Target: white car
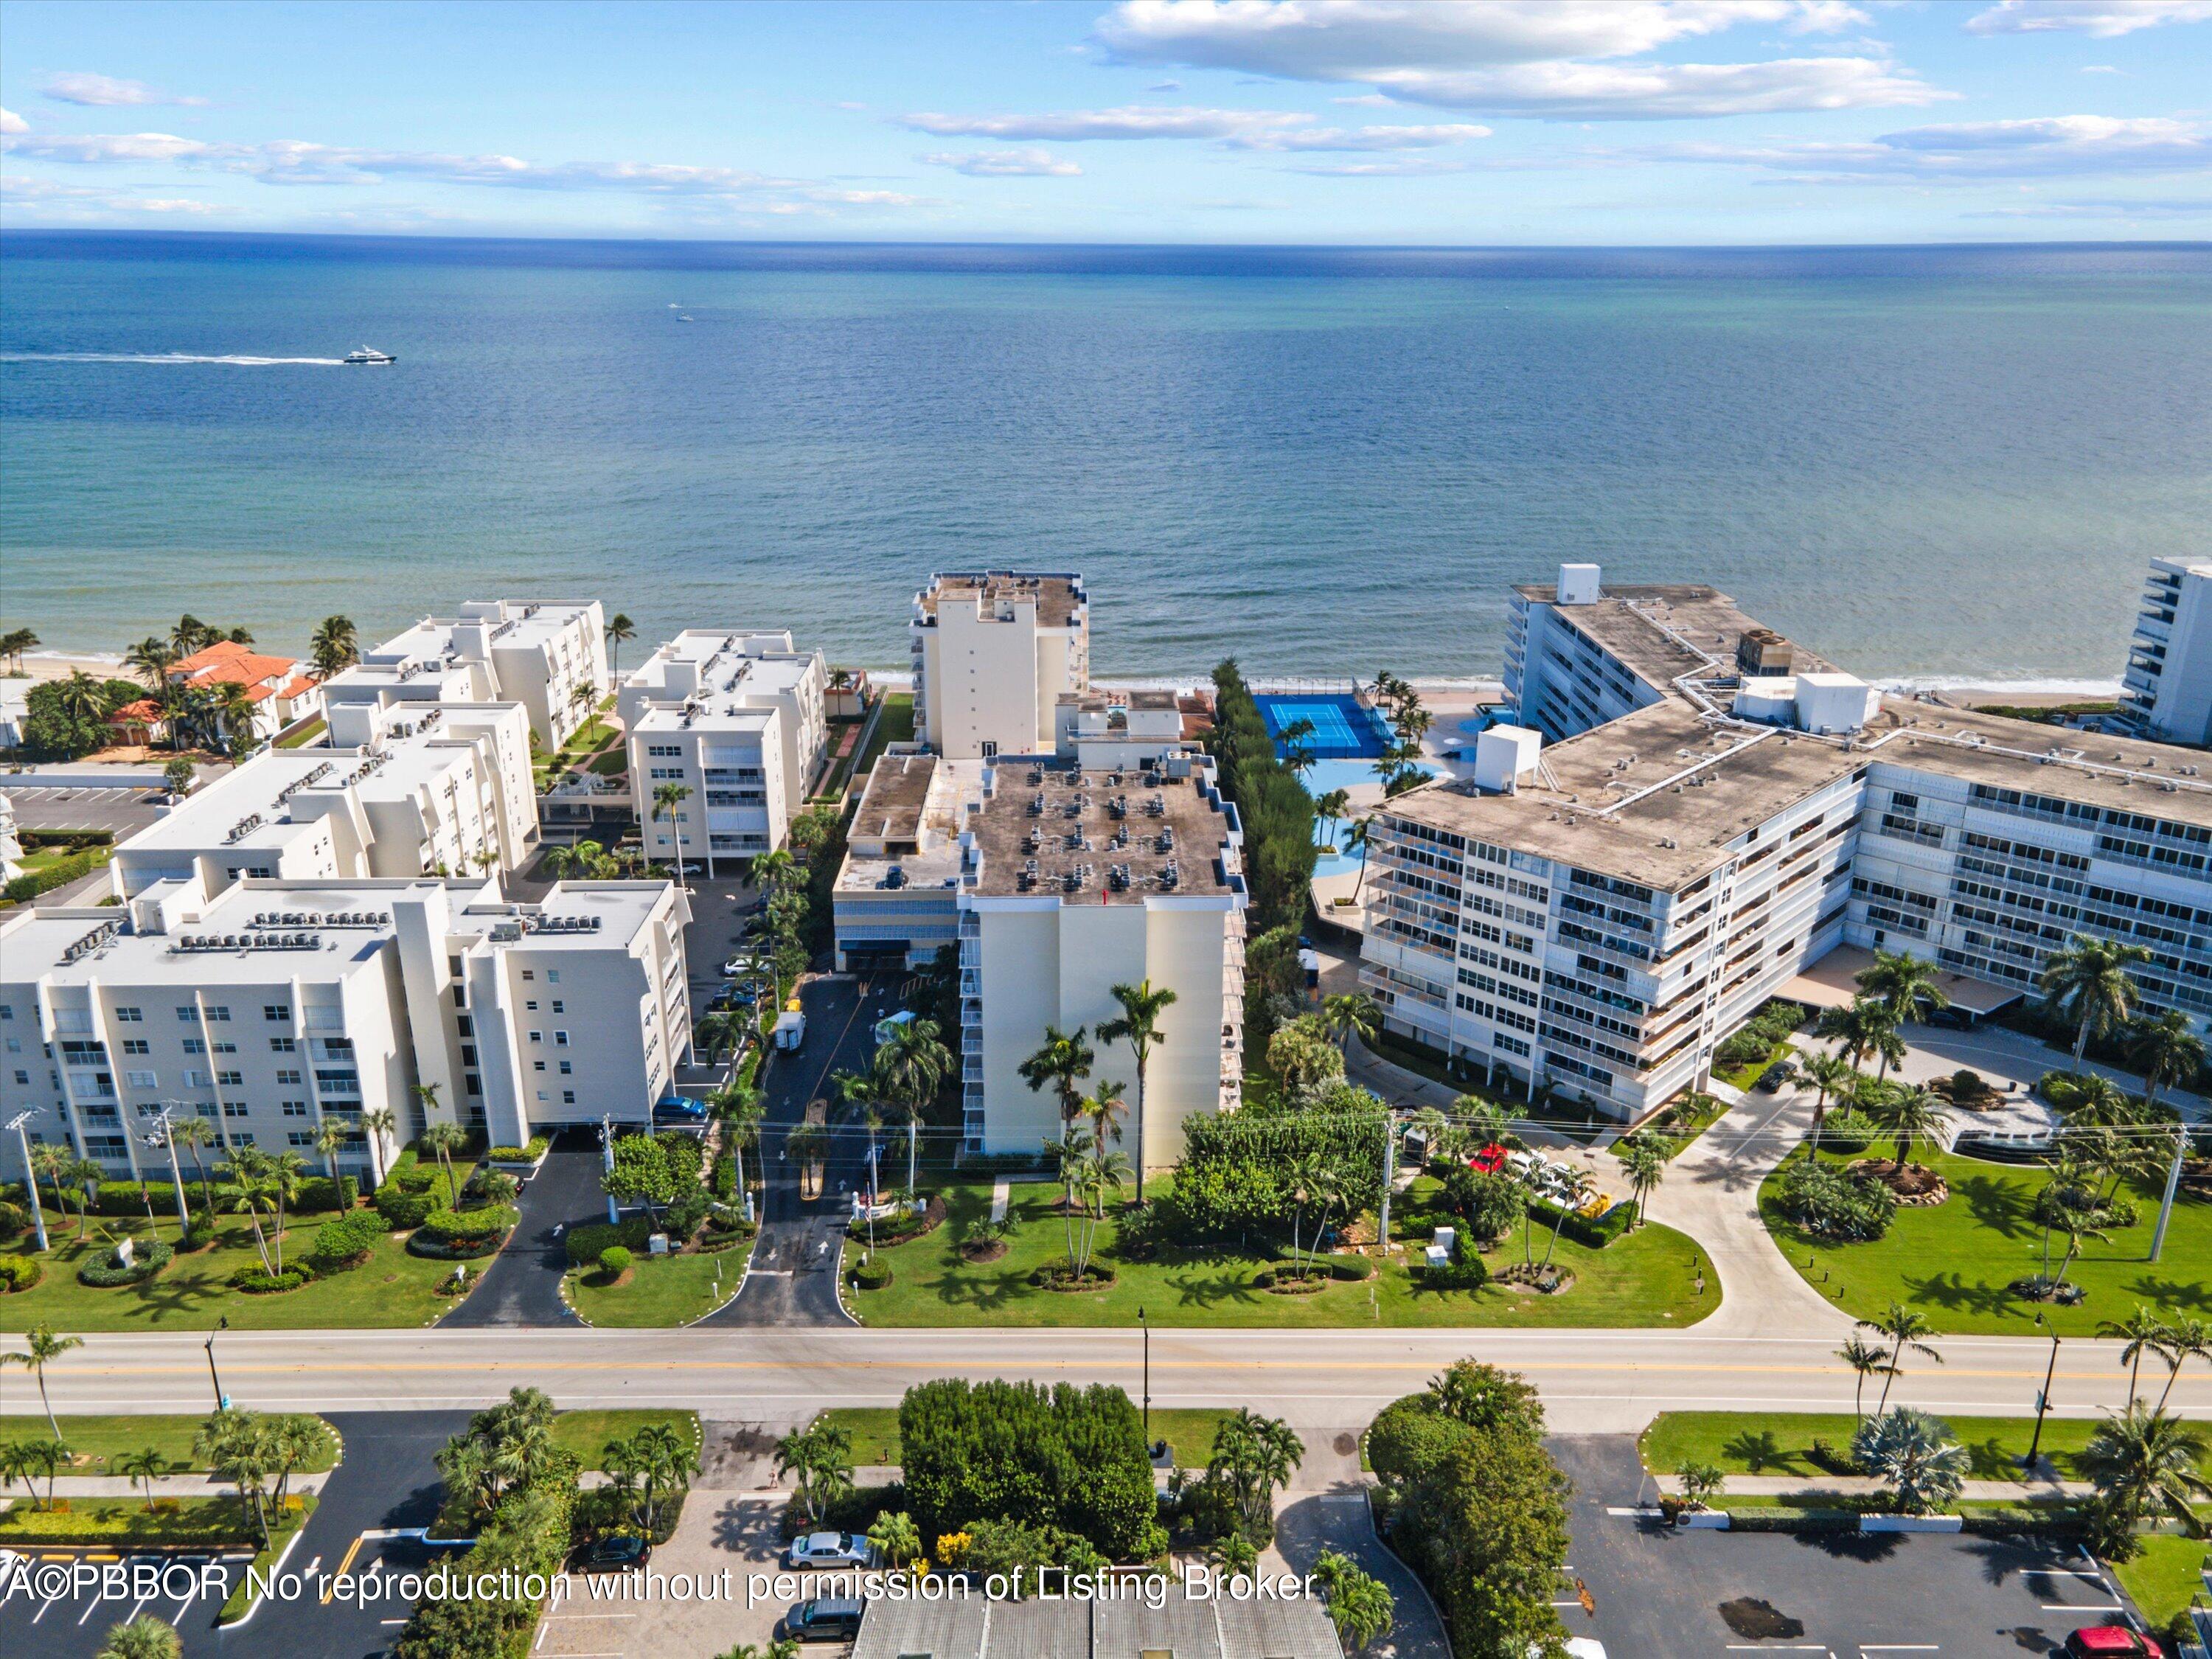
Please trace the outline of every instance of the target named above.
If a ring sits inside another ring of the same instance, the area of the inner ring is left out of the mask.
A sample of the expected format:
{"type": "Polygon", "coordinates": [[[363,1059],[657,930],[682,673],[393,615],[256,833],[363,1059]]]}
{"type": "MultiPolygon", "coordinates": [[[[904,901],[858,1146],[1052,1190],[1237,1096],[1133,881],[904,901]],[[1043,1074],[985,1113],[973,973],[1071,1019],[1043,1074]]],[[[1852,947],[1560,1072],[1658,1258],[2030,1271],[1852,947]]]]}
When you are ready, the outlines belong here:
{"type": "Polygon", "coordinates": [[[873,1550],[864,1535],[826,1531],[801,1535],[787,1548],[786,1566],[791,1569],[831,1569],[845,1567],[866,1567],[872,1562],[873,1550]]]}

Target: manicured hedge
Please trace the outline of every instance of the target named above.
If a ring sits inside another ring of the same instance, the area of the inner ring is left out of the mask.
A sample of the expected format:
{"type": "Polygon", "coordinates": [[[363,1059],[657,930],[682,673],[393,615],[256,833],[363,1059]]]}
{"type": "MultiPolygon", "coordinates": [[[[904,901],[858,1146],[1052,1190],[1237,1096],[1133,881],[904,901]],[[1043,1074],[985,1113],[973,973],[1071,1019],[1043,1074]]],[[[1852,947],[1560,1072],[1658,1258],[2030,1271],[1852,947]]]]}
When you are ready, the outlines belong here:
{"type": "Polygon", "coordinates": [[[356,1267],[364,1261],[384,1231],[378,1218],[365,1212],[356,1212],[322,1224],[317,1232],[313,1259],[325,1272],[356,1267]]]}
{"type": "Polygon", "coordinates": [[[43,1275],[43,1266],[36,1258],[22,1255],[0,1254],[0,1293],[27,1290],[38,1284],[43,1275]]]}
{"type": "Polygon", "coordinates": [[[886,1287],[892,1280],[893,1270],[890,1265],[880,1257],[875,1257],[854,1268],[853,1278],[856,1287],[864,1291],[875,1291],[886,1287]]]}
{"type": "Polygon", "coordinates": [[[460,1212],[441,1207],[430,1213],[421,1224],[420,1231],[432,1241],[447,1243],[501,1237],[520,1223],[519,1212],[512,1206],[498,1205],[460,1212]]]}
{"type": "Polygon", "coordinates": [[[628,1217],[617,1224],[596,1223],[570,1227],[563,1237],[568,1259],[572,1266],[595,1265],[605,1247],[619,1244],[641,1254],[645,1251],[654,1228],[648,1216],[641,1214],[628,1217]]]}
{"type": "Polygon", "coordinates": [[[1556,1225],[1563,1236],[1589,1248],[1602,1249],[1626,1233],[1634,1217],[1632,1206],[1619,1203],[1596,1220],[1562,1209],[1546,1200],[1531,1195],[1528,1204],[1528,1215],[1548,1228],[1556,1225]]]}
{"type": "MultiPolygon", "coordinates": [[[[155,1215],[175,1215],[177,1207],[175,1185],[166,1175],[158,1179],[150,1176],[144,1183],[128,1180],[100,1182],[93,1201],[94,1213],[111,1217],[144,1216],[149,1208],[155,1215]]],[[[357,1182],[350,1176],[342,1176],[337,1189],[326,1175],[301,1177],[287,1209],[294,1213],[310,1214],[352,1208],[358,1197],[357,1182]]],[[[217,1208],[228,1210],[240,1198],[240,1189],[235,1182],[217,1181],[212,1186],[217,1208]]],[[[201,1183],[186,1177],[188,1207],[197,1212],[205,1200],[201,1183]]]]}
{"type": "Polygon", "coordinates": [[[80,1267],[77,1275],[80,1283],[93,1288],[112,1288],[144,1282],[158,1274],[174,1258],[174,1247],[166,1243],[155,1242],[134,1253],[134,1260],[129,1265],[115,1265],[112,1254],[80,1267]]]}
{"type": "Polygon", "coordinates": [[[1489,1280],[1488,1268],[1479,1255],[1468,1254],[1442,1267],[1431,1267],[1425,1263],[1416,1263],[1409,1269],[1415,1283],[1419,1287],[1440,1291],[1452,1290],[1470,1291],[1482,1288],[1489,1280]]]}
{"type": "Polygon", "coordinates": [[[434,1210],[441,1207],[439,1200],[425,1192],[407,1192],[398,1182],[390,1182],[379,1190],[374,1201],[376,1210],[386,1227],[392,1231],[404,1231],[418,1227],[434,1210]]]}
{"type": "Polygon", "coordinates": [[[493,1146],[483,1154],[483,1161],[489,1163],[534,1164],[545,1154],[550,1145],[548,1137],[534,1135],[526,1146],[493,1146]]]}
{"type": "Polygon", "coordinates": [[[310,1268],[301,1263],[287,1262],[280,1273],[270,1274],[258,1263],[234,1271],[228,1278],[229,1284],[242,1293],[258,1295],[283,1293],[295,1290],[311,1281],[315,1275],[310,1268]]]}
{"type": "Polygon", "coordinates": [[[18,832],[18,842],[27,850],[40,850],[60,847],[73,851],[81,851],[94,847],[113,846],[114,831],[104,829],[59,830],[25,829],[18,832]]]}
{"type": "Polygon", "coordinates": [[[21,875],[0,888],[0,896],[16,904],[27,903],[42,895],[77,880],[106,866],[112,853],[102,847],[68,856],[41,870],[21,875]]]}

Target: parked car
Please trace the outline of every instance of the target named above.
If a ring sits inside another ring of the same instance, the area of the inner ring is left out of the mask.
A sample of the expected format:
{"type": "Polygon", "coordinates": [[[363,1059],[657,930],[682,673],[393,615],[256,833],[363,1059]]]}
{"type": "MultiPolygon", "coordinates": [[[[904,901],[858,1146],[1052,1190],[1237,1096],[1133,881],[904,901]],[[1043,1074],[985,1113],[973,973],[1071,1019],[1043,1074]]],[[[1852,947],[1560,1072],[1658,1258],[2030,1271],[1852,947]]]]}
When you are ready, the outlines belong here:
{"type": "Polygon", "coordinates": [[[868,1566],[872,1560],[872,1550],[866,1536],[842,1532],[823,1531],[800,1535],[787,1547],[786,1566],[792,1569],[868,1566]]]}
{"type": "Polygon", "coordinates": [[[740,951],[730,957],[722,964],[721,972],[724,977],[734,979],[757,972],[762,965],[757,957],[747,951],[740,951]]]}
{"type": "Polygon", "coordinates": [[[2072,1659],[2165,1659],[2164,1649],[2154,1639],[2124,1625],[2077,1628],[2067,1639],[2063,1651],[2072,1659]]]}
{"type": "Polygon", "coordinates": [[[1771,1065],[1761,1073],[1757,1079],[1756,1087],[1763,1091],[1772,1092],[1797,1079],[1797,1068],[1792,1061],[1782,1059],[1771,1065]]]}
{"type": "Polygon", "coordinates": [[[578,1570],[586,1572],[610,1572],[644,1566],[650,1558],[653,1547],[646,1538],[634,1534],[618,1534],[602,1538],[586,1547],[577,1559],[578,1570]]]}
{"type": "Polygon", "coordinates": [[[850,1640],[858,1635],[865,1608],[861,1600],[823,1598],[807,1601],[793,1607],[782,1619],[775,1633],[778,1638],[802,1641],[850,1640]]]}

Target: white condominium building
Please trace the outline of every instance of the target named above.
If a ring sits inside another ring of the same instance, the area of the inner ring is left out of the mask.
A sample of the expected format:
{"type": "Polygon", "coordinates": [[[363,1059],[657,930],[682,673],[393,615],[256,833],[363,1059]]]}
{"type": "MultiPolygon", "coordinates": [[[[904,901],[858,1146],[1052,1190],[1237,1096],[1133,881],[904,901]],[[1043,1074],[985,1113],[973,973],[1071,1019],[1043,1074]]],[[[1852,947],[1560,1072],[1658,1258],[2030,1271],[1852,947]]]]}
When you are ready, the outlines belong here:
{"type": "Polygon", "coordinates": [[[1177,694],[1171,690],[1093,691],[1062,693],[1056,701],[1054,754],[1084,769],[1148,768],[1200,746],[1194,740],[1186,743],[1183,712],[1177,694]]]}
{"type": "Polygon", "coordinates": [[[504,701],[524,704],[533,734],[544,748],[555,749],[583,722],[612,688],[606,657],[604,611],[599,603],[567,604],[493,600],[464,603],[456,618],[427,618],[362,655],[361,663],[333,677],[323,688],[326,707],[353,701],[504,701]]]}
{"type": "MultiPolygon", "coordinates": [[[[601,1119],[646,1125],[690,1039],[680,894],[666,882],[563,884],[532,905],[503,902],[495,883],[434,880],[270,882],[247,878],[210,897],[191,881],[149,888],[124,908],[17,909],[0,921],[0,1121],[28,1109],[30,1140],[64,1145],[117,1176],[168,1179],[167,1156],[144,1141],[164,1105],[210,1120],[219,1146],[299,1152],[318,1168],[317,1132],[332,1120],[360,1136],[363,1113],[388,1109],[403,1141],[434,1121],[459,1121],[499,1144],[522,1144],[537,1130],[601,1119]]],[[[341,1167],[375,1175],[392,1149],[357,1138],[341,1167]]],[[[0,1148],[0,1173],[21,1176],[20,1145],[9,1135],[0,1148]]]]}
{"type": "Polygon", "coordinates": [[[530,857],[538,842],[526,713],[520,703],[337,705],[327,710],[336,747],[269,748],[167,810],[154,823],[118,845],[110,866],[115,893],[127,898],[161,881],[203,879],[211,893],[240,878],[296,879],[476,874],[517,867],[530,857]]]}
{"type": "Polygon", "coordinates": [[[1611,589],[1560,605],[1540,590],[1522,590],[1523,648],[1512,671],[1528,726],[1483,732],[1472,781],[1429,785],[1385,803],[1375,819],[1362,981],[1383,1002],[1389,1027],[1469,1062],[1562,1089],[1613,1118],[1632,1117],[1705,1079],[1713,1048],[1762,1002],[1838,945],[1909,951],[1953,970],[1946,988],[1963,1006],[1996,1006],[2033,989],[2047,956],[2077,932],[2148,945],[2154,959],[2134,971],[2148,1008],[2179,1008],[2201,1025],[2212,1010],[2212,792],[2185,751],[1883,697],[1745,617],[1709,587],[1611,589]],[[1543,745],[1535,725],[1565,738],[1543,745]]]}
{"type": "Polygon", "coordinates": [[[847,855],[833,891],[838,967],[848,972],[896,972],[929,965],[940,948],[957,943],[961,874],[965,856],[960,838],[969,805],[981,799],[984,763],[956,761],[901,747],[880,757],[871,773],[849,827],[847,855]]]}
{"type": "Polygon", "coordinates": [[[1186,1118],[1236,1108],[1241,1098],[1245,884],[1241,870],[1242,833],[1234,808],[1218,794],[1209,760],[1173,760],[1164,773],[1085,771],[1054,763],[1003,762],[986,770],[981,798],[963,814],[962,840],[965,857],[958,896],[965,1146],[978,1153],[1030,1152],[1060,1129],[1057,1097],[1029,1089],[1018,1067],[1046,1042],[1046,1027],[1085,1028],[1097,1052],[1088,1089],[1109,1079],[1126,1084],[1127,1151],[1133,1165],[1158,1170],[1180,1156],[1186,1118]],[[1177,997],[1162,1015],[1142,1091],[1128,1045],[1097,1042],[1097,1028],[1121,1014],[1110,987],[1146,981],[1177,997]],[[1144,1146],[1135,1145],[1140,1103],[1144,1146]]]}
{"type": "Polygon", "coordinates": [[[726,860],[749,859],[781,847],[826,761],[826,665],[820,652],[797,650],[788,632],[697,629],[678,635],[625,680],[617,695],[617,713],[627,730],[629,769],[647,856],[656,860],[701,861],[711,874],[726,860]],[[656,793],[670,785],[689,792],[669,810],[659,806],[656,793]]]}
{"type": "Polygon", "coordinates": [[[2212,563],[2158,557],[2152,561],[2127,663],[2117,721],[2136,735],[2197,746],[2212,745],[2212,563]]]}
{"type": "Polygon", "coordinates": [[[926,745],[952,759],[1051,754],[1057,737],[1056,710],[1060,696],[1090,688],[1087,598],[1081,576],[1072,573],[982,571],[937,574],[915,596],[910,628],[917,736],[926,745]]]}

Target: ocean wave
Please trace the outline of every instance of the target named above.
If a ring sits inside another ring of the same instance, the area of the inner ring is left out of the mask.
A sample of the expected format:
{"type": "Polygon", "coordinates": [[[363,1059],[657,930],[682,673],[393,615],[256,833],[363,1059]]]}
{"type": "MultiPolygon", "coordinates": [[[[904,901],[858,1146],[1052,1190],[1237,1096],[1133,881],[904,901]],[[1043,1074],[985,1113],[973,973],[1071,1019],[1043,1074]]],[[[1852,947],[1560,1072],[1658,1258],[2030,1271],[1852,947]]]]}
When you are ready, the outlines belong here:
{"type": "Polygon", "coordinates": [[[1873,682],[1880,690],[1904,693],[1917,691],[1972,691],[1980,693],[2105,698],[2118,697],[2122,684],[2117,679],[2042,678],[2010,678],[1991,675],[1953,675],[1949,676],[1910,676],[1875,678],[1873,682]]]}
{"type": "Polygon", "coordinates": [[[0,362],[150,364],[158,365],[215,365],[251,367],[288,366],[344,366],[340,358],[236,355],[95,353],[92,352],[68,353],[0,352],[0,362]]]}

